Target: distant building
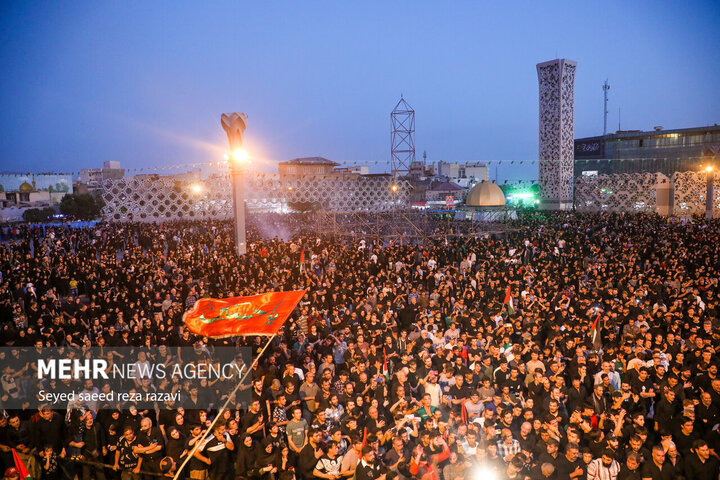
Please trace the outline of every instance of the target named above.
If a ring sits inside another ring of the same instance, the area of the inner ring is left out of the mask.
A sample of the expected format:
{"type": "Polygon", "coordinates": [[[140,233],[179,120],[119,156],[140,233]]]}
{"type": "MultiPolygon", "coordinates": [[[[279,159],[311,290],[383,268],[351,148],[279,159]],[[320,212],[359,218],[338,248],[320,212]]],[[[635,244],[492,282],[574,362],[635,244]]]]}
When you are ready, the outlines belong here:
{"type": "Polygon", "coordinates": [[[574,165],[574,176],[594,174],[645,173],[661,173],[669,177],[676,171],[698,170],[703,162],[710,161],[720,162],[720,125],[669,130],[659,126],[652,131],[621,131],[603,136],[580,138],[574,141],[575,160],[574,165]]]}
{"type": "Polygon", "coordinates": [[[278,163],[278,169],[280,177],[291,176],[314,176],[331,175],[335,174],[334,169],[340,164],[322,157],[307,157],[303,158],[298,158],[285,162],[278,163]]]}
{"type": "Polygon", "coordinates": [[[437,169],[436,165],[432,164],[427,164],[419,161],[411,162],[409,169],[408,176],[414,179],[434,178],[437,174],[437,169]]]}
{"type": "Polygon", "coordinates": [[[488,174],[488,168],[486,163],[481,162],[465,163],[450,163],[439,160],[437,168],[437,177],[443,179],[453,182],[465,187],[468,187],[478,182],[487,180],[488,174]]]}
{"type": "Polygon", "coordinates": [[[202,170],[199,169],[181,173],[166,175],[160,175],[156,173],[138,174],[130,176],[128,177],[137,178],[146,178],[158,180],[158,179],[169,180],[181,183],[187,183],[200,182],[202,179],[202,170]]]}
{"type": "Polygon", "coordinates": [[[102,168],[88,169],[82,169],[78,177],[78,183],[86,185],[90,189],[100,188],[105,180],[112,179],[118,179],[123,178],[125,174],[125,170],[120,167],[120,162],[116,161],[105,161],[102,168]]]}
{"type": "Polygon", "coordinates": [[[456,202],[463,202],[467,194],[468,190],[457,184],[452,182],[437,182],[430,187],[426,192],[426,199],[429,205],[435,204],[440,205],[446,205],[449,197],[452,197],[453,204],[456,202]]]}
{"type": "Polygon", "coordinates": [[[334,173],[343,173],[361,175],[369,175],[369,167],[367,166],[353,165],[355,166],[339,167],[334,169],[334,173]]]}

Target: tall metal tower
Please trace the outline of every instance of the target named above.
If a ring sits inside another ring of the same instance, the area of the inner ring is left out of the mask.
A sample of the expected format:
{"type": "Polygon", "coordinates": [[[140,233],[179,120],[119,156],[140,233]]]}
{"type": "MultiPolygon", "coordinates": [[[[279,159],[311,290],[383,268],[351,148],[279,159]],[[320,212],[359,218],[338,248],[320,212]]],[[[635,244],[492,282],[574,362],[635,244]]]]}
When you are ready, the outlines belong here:
{"type": "Polygon", "coordinates": [[[610,88],[610,84],[609,86],[608,81],[606,78],[604,85],[603,84],[604,98],[604,120],[603,135],[604,137],[607,133],[607,126],[608,106],[608,91],[610,88]]]}
{"type": "Polygon", "coordinates": [[[391,113],[391,122],[392,126],[391,141],[391,158],[392,172],[394,177],[407,175],[411,164],[415,161],[415,144],[414,140],[415,126],[415,111],[406,103],[401,94],[401,98],[391,113]]]}

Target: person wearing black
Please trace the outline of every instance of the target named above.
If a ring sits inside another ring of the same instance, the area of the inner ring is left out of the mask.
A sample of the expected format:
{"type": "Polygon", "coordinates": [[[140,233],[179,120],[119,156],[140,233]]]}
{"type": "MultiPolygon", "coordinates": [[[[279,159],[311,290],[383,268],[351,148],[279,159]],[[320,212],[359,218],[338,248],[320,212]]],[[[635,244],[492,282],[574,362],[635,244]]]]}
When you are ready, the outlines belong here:
{"type": "Polygon", "coordinates": [[[641,470],[641,478],[644,480],[670,480],[674,479],[675,471],[672,465],[666,459],[665,451],[662,445],[657,445],[652,448],[651,459],[645,461],[641,470]]]}
{"type": "Polygon", "coordinates": [[[383,460],[388,470],[393,470],[397,471],[398,466],[401,462],[408,463],[410,459],[410,455],[408,450],[405,446],[401,436],[395,436],[392,441],[392,448],[385,453],[383,460]]]}
{"type": "Polygon", "coordinates": [[[187,468],[190,478],[195,479],[203,479],[207,478],[208,464],[198,456],[194,454],[193,450],[198,442],[199,442],[203,432],[200,425],[196,424],[190,426],[189,436],[186,442],[184,450],[184,455],[192,455],[188,461],[187,468]]]}
{"type": "Polygon", "coordinates": [[[255,442],[260,442],[264,436],[265,430],[265,417],[261,409],[261,402],[258,400],[253,400],[247,413],[242,417],[241,424],[241,432],[246,433],[252,436],[255,442]]]}
{"type": "Polygon", "coordinates": [[[117,471],[121,470],[121,480],[141,480],[140,472],[142,463],[142,457],[138,457],[134,450],[135,447],[139,446],[137,438],[132,427],[126,427],[123,431],[123,436],[118,442],[115,455],[113,470],[117,471]]]}
{"type": "Polygon", "coordinates": [[[608,409],[609,405],[602,383],[595,386],[593,393],[591,397],[592,406],[595,414],[599,416],[604,413],[608,409]]]}
{"type": "Polygon", "coordinates": [[[571,383],[572,384],[568,391],[567,410],[571,413],[582,408],[582,405],[588,397],[585,387],[581,384],[581,380],[579,376],[576,375],[572,377],[571,383]]]}
{"type": "Polygon", "coordinates": [[[720,412],[718,409],[717,405],[712,402],[712,396],[707,392],[703,391],[700,396],[700,403],[695,407],[695,411],[698,429],[698,433],[701,435],[705,435],[716,425],[720,422],[720,412]]]}
{"type": "Polygon", "coordinates": [[[639,468],[639,456],[636,452],[632,452],[627,455],[626,462],[622,464],[620,470],[618,474],[617,480],[641,480],[639,468]]]}
{"type": "Polygon", "coordinates": [[[462,375],[455,375],[455,383],[449,388],[448,394],[451,398],[452,408],[453,411],[458,414],[461,412],[462,406],[470,397],[471,393],[471,388],[465,383],[462,375]]]}
{"type": "MultiPolygon", "coordinates": [[[[118,443],[121,438],[122,432],[116,424],[112,423],[104,430],[106,448],[106,452],[103,458],[104,463],[113,466],[118,443]]],[[[106,476],[111,479],[115,479],[117,476],[117,472],[109,469],[106,476]]]]}
{"type": "Polygon", "coordinates": [[[256,451],[252,436],[245,434],[240,434],[240,443],[235,460],[235,474],[237,479],[244,480],[255,476],[254,466],[256,451]]]}
{"type": "Polygon", "coordinates": [[[355,480],[385,480],[386,475],[384,467],[381,462],[375,460],[375,453],[372,447],[368,445],[363,447],[362,452],[363,457],[355,471],[355,480]]]}
{"type": "Polygon", "coordinates": [[[298,468],[299,478],[302,480],[312,480],[314,477],[313,472],[318,460],[324,453],[320,447],[321,433],[318,429],[311,429],[308,433],[308,441],[298,455],[298,468]]]}
{"type": "Polygon", "coordinates": [[[48,444],[52,445],[54,452],[58,453],[62,451],[66,430],[65,422],[60,414],[46,407],[42,407],[39,411],[31,420],[30,425],[30,429],[32,436],[33,445],[39,450],[48,444]]]}
{"type": "Polygon", "coordinates": [[[160,460],[163,458],[164,440],[163,436],[159,428],[153,427],[151,419],[146,417],[142,419],[140,432],[138,435],[138,441],[139,445],[135,451],[142,454],[143,462],[143,469],[145,473],[143,474],[144,480],[154,480],[154,476],[149,474],[156,473],[160,473],[160,460]]]}
{"type": "Polygon", "coordinates": [[[579,446],[575,443],[569,443],[566,447],[566,451],[565,455],[558,457],[554,463],[556,470],[555,472],[557,480],[573,480],[581,478],[585,473],[582,464],[582,460],[579,459],[579,446]]]}
{"type": "Polygon", "coordinates": [[[679,427],[673,434],[673,439],[679,452],[684,456],[688,456],[694,442],[701,438],[694,431],[694,422],[691,418],[683,417],[680,422],[679,427]]]}
{"type": "Polygon", "coordinates": [[[255,461],[253,467],[257,476],[263,480],[275,480],[275,476],[278,472],[277,463],[277,453],[271,439],[266,438],[262,441],[260,449],[256,451],[255,461]]]}
{"type": "Polygon", "coordinates": [[[698,480],[717,480],[719,472],[719,463],[717,459],[711,456],[708,444],[703,440],[697,440],[693,445],[692,451],[685,458],[685,475],[687,479],[698,480]]]}
{"type": "Polygon", "coordinates": [[[665,388],[661,399],[655,404],[654,411],[655,412],[654,417],[655,422],[659,427],[662,426],[666,427],[671,424],[674,415],[678,408],[675,393],[672,389],[665,388]]]}
{"type": "Polygon", "coordinates": [[[226,431],[225,424],[218,423],[213,428],[212,436],[202,449],[196,450],[195,455],[198,459],[209,465],[208,472],[208,476],[209,480],[233,480],[234,475],[233,471],[234,467],[230,452],[234,451],[235,447],[226,431]]]}
{"type": "Polygon", "coordinates": [[[87,415],[85,422],[85,430],[82,439],[84,444],[81,450],[84,460],[91,463],[84,463],[82,467],[82,479],[89,479],[94,478],[97,480],[105,480],[104,468],[98,464],[104,463],[103,458],[107,453],[105,434],[100,425],[95,423],[92,415],[87,415]]]}
{"type": "Polygon", "coordinates": [[[185,449],[185,439],[178,428],[171,426],[167,428],[167,442],[165,452],[168,457],[172,458],[176,465],[179,466],[184,461],[183,452],[185,449]]]}

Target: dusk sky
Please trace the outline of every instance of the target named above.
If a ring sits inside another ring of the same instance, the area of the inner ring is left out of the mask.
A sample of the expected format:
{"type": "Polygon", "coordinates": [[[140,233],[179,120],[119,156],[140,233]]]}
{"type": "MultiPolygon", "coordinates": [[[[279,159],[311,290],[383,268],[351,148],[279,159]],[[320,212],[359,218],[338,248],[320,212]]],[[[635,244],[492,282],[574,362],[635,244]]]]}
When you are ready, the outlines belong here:
{"type": "MultiPolygon", "coordinates": [[[[220,113],[236,111],[250,115],[245,144],[257,167],[274,173],[277,161],[306,156],[322,156],[341,163],[370,165],[373,171],[388,171],[390,155],[390,112],[402,94],[416,112],[416,147],[418,159],[426,149],[429,161],[536,160],[538,153],[538,90],[535,64],[558,57],[578,61],[575,89],[575,136],[582,137],[602,134],[602,83],[607,77],[611,86],[609,130],[616,131],[621,107],[623,129],[681,128],[720,123],[720,1],[518,1],[514,2],[288,1],[250,2],[228,1],[19,2],[6,0],[0,4],[0,171],[70,171],[101,166],[103,161],[116,160],[129,169],[221,160],[228,143],[220,125],[220,113]]],[[[537,165],[521,165],[500,165],[499,180],[537,178],[537,165]]]]}

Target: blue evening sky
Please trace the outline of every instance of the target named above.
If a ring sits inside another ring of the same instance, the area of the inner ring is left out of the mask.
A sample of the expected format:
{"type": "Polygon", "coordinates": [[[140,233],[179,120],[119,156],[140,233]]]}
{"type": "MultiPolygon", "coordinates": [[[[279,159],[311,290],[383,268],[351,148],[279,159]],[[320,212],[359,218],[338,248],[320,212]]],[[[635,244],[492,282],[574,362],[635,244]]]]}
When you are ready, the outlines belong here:
{"type": "MultiPolygon", "coordinates": [[[[276,171],[275,162],[301,156],[323,156],[339,162],[369,164],[374,171],[388,170],[390,154],[390,112],[402,93],[416,112],[416,151],[419,159],[425,149],[430,161],[529,160],[537,159],[538,113],[536,63],[562,57],[577,61],[575,116],[575,137],[602,134],[602,84],[607,76],[611,84],[609,130],[618,129],[618,108],[622,109],[622,129],[680,128],[720,123],[720,3],[716,1],[400,1],[123,1],[119,2],[5,1],[0,6],[0,171],[74,171],[117,159],[128,169],[220,160],[228,144],[219,122],[221,112],[242,111],[250,115],[245,145],[260,169],[276,171]]],[[[498,179],[537,178],[537,165],[503,164],[498,179]]]]}

